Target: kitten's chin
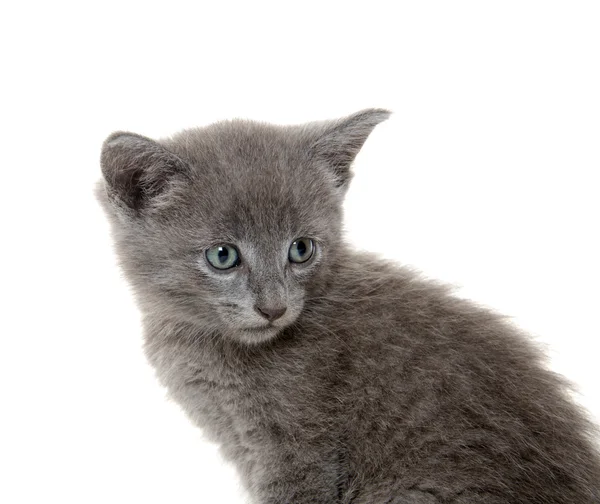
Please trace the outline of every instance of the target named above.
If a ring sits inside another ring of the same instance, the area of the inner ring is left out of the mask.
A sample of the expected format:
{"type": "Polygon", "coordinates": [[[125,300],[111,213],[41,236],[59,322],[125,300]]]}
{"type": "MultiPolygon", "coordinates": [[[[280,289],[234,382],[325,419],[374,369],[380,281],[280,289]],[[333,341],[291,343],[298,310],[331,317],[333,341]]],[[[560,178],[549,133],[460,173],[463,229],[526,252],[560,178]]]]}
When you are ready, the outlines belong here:
{"type": "Polygon", "coordinates": [[[256,327],[242,328],[229,331],[227,336],[241,343],[248,345],[255,345],[267,342],[277,337],[277,335],[281,333],[284,327],[266,326],[264,327],[256,327]]]}

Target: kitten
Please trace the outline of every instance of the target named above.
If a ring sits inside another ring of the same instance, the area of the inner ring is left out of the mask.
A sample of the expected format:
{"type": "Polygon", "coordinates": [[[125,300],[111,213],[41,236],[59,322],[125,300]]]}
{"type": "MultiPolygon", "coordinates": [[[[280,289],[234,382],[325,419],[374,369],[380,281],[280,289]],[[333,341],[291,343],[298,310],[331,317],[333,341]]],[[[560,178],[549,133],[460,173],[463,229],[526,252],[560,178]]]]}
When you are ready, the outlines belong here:
{"type": "Polygon", "coordinates": [[[538,349],[502,318],[469,302],[453,297],[445,287],[422,279],[410,271],[350,249],[341,237],[342,201],[351,177],[350,165],[373,128],[390,114],[373,108],[336,121],[284,127],[239,120],[181,132],[170,139],[156,141],[131,133],[115,133],[105,141],[100,159],[104,177],[97,194],[110,219],[118,255],[144,317],[146,354],[169,393],[237,466],[254,502],[259,504],[304,503],[386,504],[465,503],[600,503],[600,457],[595,446],[593,427],[570,399],[566,382],[543,367],[538,349]]]}

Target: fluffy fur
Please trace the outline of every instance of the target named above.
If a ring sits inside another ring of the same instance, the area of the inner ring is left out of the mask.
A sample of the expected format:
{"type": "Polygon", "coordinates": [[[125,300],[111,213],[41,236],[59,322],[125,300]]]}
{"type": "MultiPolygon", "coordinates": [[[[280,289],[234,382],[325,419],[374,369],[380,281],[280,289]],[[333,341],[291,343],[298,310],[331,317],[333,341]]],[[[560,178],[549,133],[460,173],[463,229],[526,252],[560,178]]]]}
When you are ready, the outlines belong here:
{"type": "Polygon", "coordinates": [[[113,133],[103,145],[101,164],[104,177],[97,194],[111,222],[117,253],[144,317],[146,352],[162,383],[195,423],[221,445],[224,456],[235,462],[256,504],[308,503],[381,504],[469,503],[588,504],[600,502],[600,458],[595,447],[593,427],[570,399],[566,383],[543,366],[540,354],[525,336],[492,312],[452,296],[446,287],[424,280],[408,270],[350,250],[341,238],[342,200],[350,179],[350,164],[374,127],[389,116],[385,110],[366,110],[340,120],[285,127],[242,121],[224,122],[184,132],[159,142],[131,133],[113,133]],[[238,267],[218,272],[206,261],[205,250],[222,243],[236,245],[242,259],[238,267]],[[295,265],[288,260],[289,245],[299,237],[313,238],[317,250],[308,262],[295,265]],[[267,323],[256,306],[285,306],[283,316],[267,323]]]}

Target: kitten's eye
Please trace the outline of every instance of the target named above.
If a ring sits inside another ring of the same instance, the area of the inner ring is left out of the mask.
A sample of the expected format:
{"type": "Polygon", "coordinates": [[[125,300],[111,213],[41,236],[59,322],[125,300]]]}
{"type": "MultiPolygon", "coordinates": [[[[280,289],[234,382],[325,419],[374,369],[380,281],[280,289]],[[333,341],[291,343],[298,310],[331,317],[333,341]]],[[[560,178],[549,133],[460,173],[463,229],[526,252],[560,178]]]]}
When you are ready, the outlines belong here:
{"type": "Polygon", "coordinates": [[[240,263],[239,254],[236,248],[230,245],[222,245],[214,246],[206,251],[206,258],[210,265],[218,269],[223,270],[229,269],[239,265],[240,263]]]}
{"type": "Polygon", "coordinates": [[[289,250],[289,260],[294,263],[303,263],[310,259],[314,252],[315,246],[313,240],[308,238],[299,238],[292,243],[289,250]]]}

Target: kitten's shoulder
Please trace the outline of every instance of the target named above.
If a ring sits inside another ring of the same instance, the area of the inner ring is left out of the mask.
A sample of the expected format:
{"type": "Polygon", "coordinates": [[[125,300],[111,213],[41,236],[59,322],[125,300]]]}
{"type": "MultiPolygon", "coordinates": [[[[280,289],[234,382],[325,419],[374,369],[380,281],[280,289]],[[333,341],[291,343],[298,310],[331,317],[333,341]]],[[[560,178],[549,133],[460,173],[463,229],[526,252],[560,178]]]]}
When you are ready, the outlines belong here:
{"type": "Polygon", "coordinates": [[[326,299],[330,317],[335,313],[341,328],[349,328],[360,339],[367,338],[394,344],[425,344],[433,349],[452,347],[458,351],[487,353],[491,348],[498,353],[518,354],[527,359],[538,361],[542,355],[529,338],[515,327],[508,318],[474,302],[455,295],[453,286],[428,279],[420,272],[367,253],[348,253],[339,264],[332,287],[326,299]]]}
{"type": "Polygon", "coordinates": [[[354,304],[359,312],[368,312],[393,309],[395,311],[405,309],[409,312],[418,312],[424,315],[429,310],[457,304],[458,300],[452,293],[452,286],[428,279],[421,273],[413,269],[382,258],[372,253],[357,253],[347,252],[339,262],[334,274],[333,283],[330,294],[330,298],[354,304]]]}

